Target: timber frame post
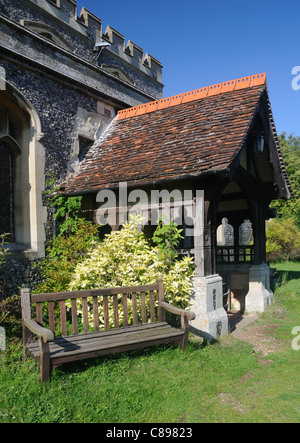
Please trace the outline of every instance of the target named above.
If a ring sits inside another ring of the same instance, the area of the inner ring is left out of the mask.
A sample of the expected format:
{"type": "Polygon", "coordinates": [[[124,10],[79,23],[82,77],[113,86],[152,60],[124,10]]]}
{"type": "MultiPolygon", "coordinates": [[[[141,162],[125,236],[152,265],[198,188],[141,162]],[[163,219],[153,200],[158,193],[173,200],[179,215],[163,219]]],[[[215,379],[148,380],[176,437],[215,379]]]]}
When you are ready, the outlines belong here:
{"type": "Polygon", "coordinates": [[[224,336],[228,334],[228,320],[226,312],[223,307],[223,288],[222,279],[219,275],[215,274],[215,254],[213,250],[214,240],[213,228],[215,223],[212,217],[215,217],[215,204],[213,200],[213,193],[210,191],[198,191],[195,201],[195,218],[194,222],[195,236],[195,262],[196,270],[193,282],[194,289],[191,297],[193,301],[191,309],[195,312],[196,318],[190,323],[192,331],[197,335],[201,336],[210,341],[213,341],[219,337],[224,336]]]}
{"type": "Polygon", "coordinates": [[[266,225],[265,221],[266,217],[266,210],[269,206],[264,202],[260,200],[254,204],[255,211],[254,212],[255,216],[253,225],[254,229],[254,259],[253,264],[249,269],[249,290],[245,298],[245,310],[249,313],[264,312],[269,305],[273,302],[273,293],[270,284],[270,268],[266,261],[266,238],[265,231],[266,225]]]}

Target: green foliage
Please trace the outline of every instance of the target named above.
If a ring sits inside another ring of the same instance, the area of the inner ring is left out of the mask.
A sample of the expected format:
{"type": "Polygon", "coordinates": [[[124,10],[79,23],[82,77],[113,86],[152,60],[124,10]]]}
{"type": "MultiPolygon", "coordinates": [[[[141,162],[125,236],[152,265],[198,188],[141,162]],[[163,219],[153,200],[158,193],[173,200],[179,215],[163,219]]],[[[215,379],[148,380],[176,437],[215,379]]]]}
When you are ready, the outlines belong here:
{"type": "Polygon", "coordinates": [[[296,217],[289,217],[291,218],[274,219],[270,220],[267,224],[266,234],[267,238],[266,247],[268,261],[296,260],[300,258],[300,231],[297,226],[296,221],[296,217]]]}
{"type": "Polygon", "coordinates": [[[165,286],[166,298],[173,303],[183,308],[187,307],[189,303],[192,286],[191,278],[194,272],[193,258],[186,257],[179,261],[175,260],[170,264],[169,255],[162,257],[160,248],[155,247],[151,247],[145,238],[143,233],[139,233],[137,225],[130,223],[126,223],[120,231],[114,231],[106,237],[104,241],[92,247],[86,259],[78,263],[74,271],[69,287],[70,290],[96,289],[96,288],[133,285],[138,285],[155,283],[158,278],[163,278],[165,286]]]}
{"type": "Polygon", "coordinates": [[[269,221],[266,229],[267,240],[266,247],[268,260],[274,261],[289,260],[294,260],[300,258],[300,138],[293,135],[286,136],[284,131],[279,137],[279,141],[286,168],[292,187],[295,197],[287,201],[281,200],[272,201],[271,207],[277,210],[278,219],[269,221]]]}
{"type": "Polygon", "coordinates": [[[77,264],[83,261],[87,252],[94,244],[98,242],[98,227],[91,222],[86,221],[82,219],[78,219],[74,225],[73,232],[70,236],[59,236],[53,239],[47,250],[46,258],[38,265],[44,282],[36,286],[35,292],[61,292],[67,290],[72,278],[72,274],[77,264]]]}
{"type": "MultiPolygon", "coordinates": [[[[11,235],[9,234],[5,233],[0,235],[0,271],[2,267],[6,262],[7,253],[8,255],[9,253],[9,249],[5,247],[6,242],[5,239],[11,235]]],[[[5,278],[1,278],[0,281],[0,301],[1,299],[1,298],[5,297],[5,291],[6,283],[5,278]]]]}
{"type": "Polygon", "coordinates": [[[7,242],[5,240],[10,234],[5,233],[0,235],[0,270],[2,266],[6,261],[6,257],[9,252],[9,249],[5,247],[5,245],[7,242]]]}
{"type": "Polygon", "coordinates": [[[22,337],[22,323],[21,308],[20,295],[12,295],[14,296],[8,297],[0,302],[0,326],[5,328],[7,337],[11,338],[12,337],[22,337]]]}
{"type": "Polygon", "coordinates": [[[60,196],[56,198],[55,203],[57,210],[55,214],[55,218],[59,223],[59,236],[68,234],[75,233],[77,229],[77,223],[80,219],[83,220],[83,218],[80,218],[79,212],[81,208],[82,197],[68,197],[68,198],[60,196]]]}
{"type": "Polygon", "coordinates": [[[78,263],[84,260],[85,255],[91,246],[99,241],[98,233],[99,227],[93,223],[88,221],[80,214],[82,197],[67,197],[63,196],[59,193],[60,187],[55,185],[56,181],[55,176],[48,174],[49,178],[47,182],[47,190],[45,193],[49,200],[50,207],[56,208],[55,217],[57,224],[57,228],[58,236],[53,239],[48,246],[46,252],[46,257],[37,265],[40,273],[44,281],[36,286],[35,292],[61,292],[67,290],[71,280],[73,271],[78,263]]]}
{"type": "Polygon", "coordinates": [[[289,135],[287,139],[285,131],[279,137],[280,146],[287,171],[293,190],[295,196],[296,197],[287,201],[281,200],[274,201],[271,206],[277,209],[278,217],[281,218],[288,218],[292,216],[296,217],[298,226],[300,229],[300,137],[289,135]]]}
{"type": "Polygon", "coordinates": [[[55,177],[51,174],[48,174],[49,178],[46,184],[47,190],[45,191],[45,195],[48,196],[50,207],[56,208],[55,209],[54,217],[57,222],[58,232],[58,236],[67,235],[71,234],[76,233],[77,229],[77,224],[80,220],[84,220],[84,218],[80,213],[82,200],[81,196],[72,197],[68,197],[64,196],[59,193],[61,187],[55,185],[56,181],[55,177]]]}
{"type": "Polygon", "coordinates": [[[183,230],[178,228],[174,222],[169,221],[168,224],[163,223],[163,219],[160,218],[156,229],[152,238],[153,243],[156,245],[159,251],[158,254],[160,259],[161,259],[167,264],[171,264],[177,257],[176,246],[177,248],[178,244],[183,237],[181,234],[183,230]]]}

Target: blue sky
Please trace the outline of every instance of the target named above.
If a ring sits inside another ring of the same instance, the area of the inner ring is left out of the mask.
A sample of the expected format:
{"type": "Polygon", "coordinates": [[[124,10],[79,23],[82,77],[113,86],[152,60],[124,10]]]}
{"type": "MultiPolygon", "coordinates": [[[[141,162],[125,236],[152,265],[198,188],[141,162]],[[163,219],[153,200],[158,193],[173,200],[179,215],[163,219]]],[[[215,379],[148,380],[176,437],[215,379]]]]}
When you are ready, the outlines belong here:
{"type": "Polygon", "coordinates": [[[300,75],[299,82],[291,70],[298,65],[300,74],[300,0],[137,0],[77,0],[79,14],[83,6],[101,19],[104,32],[108,24],[124,35],[126,41],[131,40],[161,62],[163,66],[164,97],[225,81],[259,73],[266,72],[270,99],[278,134],[284,132],[300,136],[300,90],[292,89],[292,79],[300,87],[300,75]]]}

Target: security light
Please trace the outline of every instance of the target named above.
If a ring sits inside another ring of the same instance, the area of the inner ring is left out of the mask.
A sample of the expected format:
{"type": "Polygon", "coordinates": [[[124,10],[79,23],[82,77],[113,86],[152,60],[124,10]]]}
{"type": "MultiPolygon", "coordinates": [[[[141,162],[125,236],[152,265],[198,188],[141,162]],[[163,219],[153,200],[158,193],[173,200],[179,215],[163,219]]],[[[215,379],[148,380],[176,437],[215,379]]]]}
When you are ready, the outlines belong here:
{"type": "Polygon", "coordinates": [[[95,47],[112,46],[111,45],[109,42],[104,42],[106,41],[102,42],[96,42],[95,47]]]}
{"type": "Polygon", "coordinates": [[[94,48],[94,50],[98,50],[99,48],[104,49],[102,48],[107,47],[111,46],[111,43],[103,41],[102,42],[98,41],[100,42],[96,42],[94,48]]]}

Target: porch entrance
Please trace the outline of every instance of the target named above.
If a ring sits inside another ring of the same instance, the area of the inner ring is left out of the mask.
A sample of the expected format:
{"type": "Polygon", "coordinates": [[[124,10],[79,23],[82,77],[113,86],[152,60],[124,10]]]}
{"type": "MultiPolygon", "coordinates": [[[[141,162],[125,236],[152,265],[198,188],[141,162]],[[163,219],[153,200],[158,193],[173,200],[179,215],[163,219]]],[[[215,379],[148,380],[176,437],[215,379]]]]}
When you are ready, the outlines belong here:
{"type": "Polygon", "coordinates": [[[253,239],[253,232],[250,220],[245,220],[240,225],[240,220],[237,219],[233,225],[229,224],[228,218],[223,218],[222,223],[217,230],[216,266],[218,274],[222,276],[223,282],[224,306],[228,312],[235,312],[239,311],[244,312],[245,308],[245,297],[249,290],[249,268],[253,263],[254,252],[253,239]]]}
{"type": "Polygon", "coordinates": [[[219,200],[216,221],[216,271],[222,277],[225,289],[228,293],[227,304],[227,312],[232,313],[240,312],[245,312],[245,302],[246,296],[249,290],[249,268],[254,264],[254,235],[250,208],[247,197],[241,187],[236,181],[232,181],[224,188],[219,200]]]}

